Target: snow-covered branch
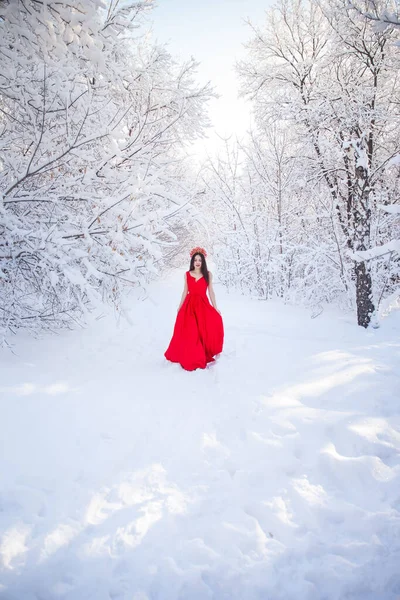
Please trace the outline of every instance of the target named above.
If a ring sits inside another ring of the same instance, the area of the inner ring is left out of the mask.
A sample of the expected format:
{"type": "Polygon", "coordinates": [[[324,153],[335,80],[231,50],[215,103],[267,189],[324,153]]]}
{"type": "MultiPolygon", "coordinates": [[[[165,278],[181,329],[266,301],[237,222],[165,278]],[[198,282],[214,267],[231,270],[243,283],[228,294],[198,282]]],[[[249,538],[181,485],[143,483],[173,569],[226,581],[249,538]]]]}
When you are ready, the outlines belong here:
{"type": "Polygon", "coordinates": [[[6,0],[0,4],[0,127],[3,132],[0,142],[0,270],[2,283],[0,297],[2,329],[14,331],[28,323],[33,327],[49,323],[66,324],[98,299],[118,303],[124,284],[143,286],[161,261],[166,241],[180,211],[180,217],[184,222],[191,209],[190,201],[196,193],[188,183],[188,195],[182,193],[182,147],[196,138],[207,124],[204,107],[212,92],[210,88],[196,85],[194,79],[195,61],[178,66],[164,48],[150,45],[140,32],[151,2],[115,3],[100,3],[80,0],[39,2],[32,0],[22,3],[6,0]]]}

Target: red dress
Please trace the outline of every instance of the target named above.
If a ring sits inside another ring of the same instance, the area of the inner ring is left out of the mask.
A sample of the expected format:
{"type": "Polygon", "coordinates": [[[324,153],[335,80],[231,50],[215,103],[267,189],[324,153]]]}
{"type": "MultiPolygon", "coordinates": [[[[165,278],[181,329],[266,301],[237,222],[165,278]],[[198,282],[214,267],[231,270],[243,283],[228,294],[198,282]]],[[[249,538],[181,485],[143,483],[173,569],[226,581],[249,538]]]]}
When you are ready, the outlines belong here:
{"type": "Polygon", "coordinates": [[[216,309],[210,303],[206,293],[208,285],[203,277],[197,280],[187,271],[186,275],[188,287],[188,293],[178,313],[171,342],[164,356],[170,361],[180,363],[183,368],[189,371],[199,368],[204,369],[208,363],[214,361],[213,357],[222,351],[224,334],[222,318],[216,309]]]}

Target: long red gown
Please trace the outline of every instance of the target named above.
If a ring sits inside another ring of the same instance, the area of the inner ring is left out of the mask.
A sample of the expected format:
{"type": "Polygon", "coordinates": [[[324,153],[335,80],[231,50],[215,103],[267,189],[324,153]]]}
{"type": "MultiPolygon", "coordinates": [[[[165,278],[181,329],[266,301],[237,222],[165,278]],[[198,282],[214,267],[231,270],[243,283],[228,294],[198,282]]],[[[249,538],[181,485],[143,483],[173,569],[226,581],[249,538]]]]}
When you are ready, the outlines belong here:
{"type": "Polygon", "coordinates": [[[177,315],[173,335],[165,356],[169,361],[179,363],[184,369],[191,371],[199,368],[204,369],[208,363],[214,361],[214,356],[222,352],[224,332],[222,317],[211,304],[206,294],[208,285],[203,276],[197,280],[187,271],[186,275],[188,287],[188,293],[177,315]]]}

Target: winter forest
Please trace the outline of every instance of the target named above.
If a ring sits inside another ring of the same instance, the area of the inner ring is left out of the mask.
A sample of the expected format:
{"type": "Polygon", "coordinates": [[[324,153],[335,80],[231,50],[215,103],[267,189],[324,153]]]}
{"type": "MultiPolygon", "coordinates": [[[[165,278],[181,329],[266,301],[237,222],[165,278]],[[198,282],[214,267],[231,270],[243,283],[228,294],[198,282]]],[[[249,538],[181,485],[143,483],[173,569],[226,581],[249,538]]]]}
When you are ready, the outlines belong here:
{"type": "MultiPolygon", "coordinates": [[[[262,22],[255,23],[243,13],[243,52],[231,61],[240,96],[252,117],[245,136],[224,136],[217,150],[196,158],[191,149],[215,127],[208,106],[218,100],[217,81],[200,82],[197,56],[180,59],[150,33],[161,6],[170,0],[0,0],[0,402],[3,425],[0,430],[0,598],[7,600],[347,600],[397,600],[400,596],[400,422],[399,418],[400,298],[400,17],[397,0],[266,0],[262,22]],[[212,367],[190,374],[162,359],[174,320],[190,249],[200,244],[208,249],[225,326],[225,351],[212,367]]],[[[229,11],[229,1],[214,2],[229,11]]]]}
{"type": "Polygon", "coordinates": [[[20,328],[59,328],[79,318],[97,299],[118,304],[126,286],[147,286],[195,231],[210,240],[223,285],[263,299],[278,297],[289,303],[309,305],[317,312],[330,302],[355,313],[358,324],[366,327],[396,303],[399,295],[399,188],[400,184],[399,29],[386,4],[337,2],[282,2],[267,13],[263,29],[250,28],[246,59],[236,65],[243,93],[251,101],[255,124],[245,143],[228,140],[225,150],[196,168],[185,160],[185,148],[207,129],[207,102],[213,93],[212,85],[199,87],[195,80],[196,61],[178,64],[165,48],[149,43],[144,32],[152,2],[82,2],[70,3],[2,1],[1,8],[1,280],[1,317],[3,341],[20,328]]]}

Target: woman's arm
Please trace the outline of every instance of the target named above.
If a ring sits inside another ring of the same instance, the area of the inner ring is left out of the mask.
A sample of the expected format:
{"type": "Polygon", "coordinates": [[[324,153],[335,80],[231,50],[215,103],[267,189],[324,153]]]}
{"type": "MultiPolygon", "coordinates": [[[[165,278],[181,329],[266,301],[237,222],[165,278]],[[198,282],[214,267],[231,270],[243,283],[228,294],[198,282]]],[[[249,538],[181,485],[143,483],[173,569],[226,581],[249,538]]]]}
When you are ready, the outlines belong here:
{"type": "Polygon", "coordinates": [[[215,309],[220,313],[219,309],[218,311],[215,295],[213,285],[213,277],[211,272],[209,272],[209,279],[208,290],[211,301],[212,304],[215,309]]]}
{"type": "Polygon", "coordinates": [[[186,272],[184,275],[184,288],[179,306],[177,310],[178,313],[180,309],[181,308],[188,293],[187,278],[186,272]]]}

